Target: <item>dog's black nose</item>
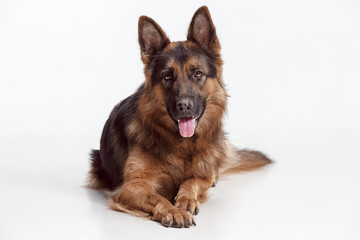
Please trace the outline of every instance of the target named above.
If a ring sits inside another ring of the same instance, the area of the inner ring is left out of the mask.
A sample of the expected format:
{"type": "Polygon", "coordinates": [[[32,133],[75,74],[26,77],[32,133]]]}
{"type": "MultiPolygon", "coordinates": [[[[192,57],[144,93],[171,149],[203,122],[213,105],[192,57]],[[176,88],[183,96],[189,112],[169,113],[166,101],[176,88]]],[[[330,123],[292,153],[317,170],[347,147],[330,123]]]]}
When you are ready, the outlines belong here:
{"type": "Polygon", "coordinates": [[[187,112],[191,111],[193,107],[193,101],[191,99],[187,98],[182,98],[184,99],[180,99],[177,103],[176,108],[178,112],[186,113],[187,112]]]}

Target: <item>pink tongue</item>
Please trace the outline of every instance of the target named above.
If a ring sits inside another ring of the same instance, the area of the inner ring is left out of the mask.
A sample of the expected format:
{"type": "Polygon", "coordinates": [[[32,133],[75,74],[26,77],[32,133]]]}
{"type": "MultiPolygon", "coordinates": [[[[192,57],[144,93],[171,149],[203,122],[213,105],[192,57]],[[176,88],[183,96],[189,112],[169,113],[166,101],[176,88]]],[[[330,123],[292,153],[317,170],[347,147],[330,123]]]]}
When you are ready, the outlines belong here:
{"type": "Polygon", "coordinates": [[[195,119],[191,117],[183,117],[179,119],[179,130],[182,137],[192,137],[194,133],[195,127],[195,119]]]}

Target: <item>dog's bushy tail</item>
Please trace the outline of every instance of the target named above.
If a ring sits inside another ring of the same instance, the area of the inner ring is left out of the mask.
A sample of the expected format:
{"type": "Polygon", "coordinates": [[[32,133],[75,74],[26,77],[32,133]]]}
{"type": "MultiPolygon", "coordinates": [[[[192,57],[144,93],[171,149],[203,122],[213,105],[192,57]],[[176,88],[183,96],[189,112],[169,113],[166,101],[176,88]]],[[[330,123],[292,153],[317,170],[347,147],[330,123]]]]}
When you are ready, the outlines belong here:
{"type": "Polygon", "coordinates": [[[88,178],[88,182],[87,187],[94,189],[107,189],[108,183],[106,182],[107,176],[101,164],[100,151],[98,150],[92,150],[90,153],[90,157],[91,165],[88,178]]]}
{"type": "Polygon", "coordinates": [[[244,150],[240,150],[235,147],[229,142],[227,142],[227,156],[223,165],[220,170],[220,174],[229,174],[247,171],[251,171],[259,168],[265,165],[272,163],[272,162],[267,156],[262,153],[258,151],[249,150],[245,149],[244,150]]]}

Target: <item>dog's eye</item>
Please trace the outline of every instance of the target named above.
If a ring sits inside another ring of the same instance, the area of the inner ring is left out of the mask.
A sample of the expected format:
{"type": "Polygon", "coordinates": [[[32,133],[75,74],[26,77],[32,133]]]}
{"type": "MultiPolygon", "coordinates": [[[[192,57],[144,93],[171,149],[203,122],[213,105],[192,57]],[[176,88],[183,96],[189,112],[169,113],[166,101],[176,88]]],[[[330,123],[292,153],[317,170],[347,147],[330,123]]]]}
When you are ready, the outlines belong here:
{"type": "Polygon", "coordinates": [[[172,75],[170,73],[166,73],[163,77],[166,81],[169,81],[173,79],[172,75]]]}
{"type": "Polygon", "coordinates": [[[196,79],[200,79],[204,74],[200,71],[196,71],[194,75],[194,76],[196,79]]]}

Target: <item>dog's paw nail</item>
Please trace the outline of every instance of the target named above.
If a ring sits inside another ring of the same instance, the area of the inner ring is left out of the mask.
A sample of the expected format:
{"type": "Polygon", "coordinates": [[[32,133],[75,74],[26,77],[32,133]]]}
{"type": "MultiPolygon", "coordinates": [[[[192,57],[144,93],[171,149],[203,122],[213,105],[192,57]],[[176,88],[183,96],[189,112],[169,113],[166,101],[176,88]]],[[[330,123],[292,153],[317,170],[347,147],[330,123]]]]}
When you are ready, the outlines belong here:
{"type": "Polygon", "coordinates": [[[192,225],[192,221],[194,220],[189,221],[191,220],[185,219],[185,225],[183,225],[187,228],[188,228],[192,225]]]}
{"type": "Polygon", "coordinates": [[[170,227],[171,226],[173,221],[171,220],[168,221],[162,224],[166,227],[170,227]]]}
{"type": "Polygon", "coordinates": [[[192,225],[195,226],[196,226],[196,224],[193,218],[192,221],[192,225]]]}
{"type": "Polygon", "coordinates": [[[194,213],[196,216],[199,212],[201,210],[197,207],[196,206],[194,213]]]}

